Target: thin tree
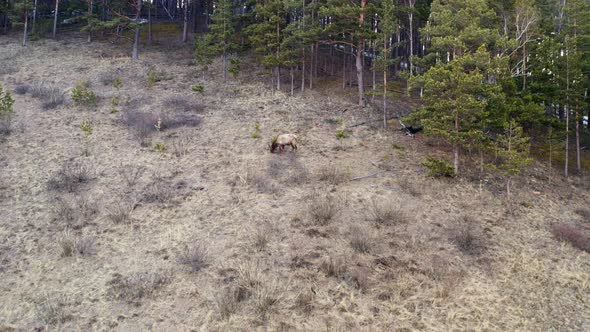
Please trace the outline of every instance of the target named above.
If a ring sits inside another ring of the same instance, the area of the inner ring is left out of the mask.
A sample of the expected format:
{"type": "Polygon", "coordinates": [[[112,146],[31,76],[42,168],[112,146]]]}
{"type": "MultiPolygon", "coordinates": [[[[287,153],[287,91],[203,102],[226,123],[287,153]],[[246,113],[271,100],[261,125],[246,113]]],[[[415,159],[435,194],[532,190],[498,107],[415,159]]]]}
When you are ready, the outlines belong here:
{"type": "Polygon", "coordinates": [[[53,27],[52,38],[55,39],[56,39],[57,23],[58,19],[59,1],[60,0],[55,0],[55,4],[54,17],[53,27]]]}

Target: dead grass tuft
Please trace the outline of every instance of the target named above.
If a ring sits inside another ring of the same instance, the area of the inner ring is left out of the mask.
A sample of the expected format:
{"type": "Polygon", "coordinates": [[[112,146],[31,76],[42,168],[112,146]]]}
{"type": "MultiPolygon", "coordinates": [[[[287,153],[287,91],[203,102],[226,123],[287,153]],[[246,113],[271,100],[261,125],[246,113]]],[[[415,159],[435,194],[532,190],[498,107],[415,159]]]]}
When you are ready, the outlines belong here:
{"type": "Polygon", "coordinates": [[[107,213],[107,218],[116,224],[120,224],[127,223],[130,219],[133,207],[128,204],[120,202],[116,202],[113,206],[112,205],[107,213]]]}
{"type": "Polygon", "coordinates": [[[65,93],[61,89],[54,85],[43,82],[35,82],[30,89],[32,97],[40,99],[42,103],[42,108],[45,110],[54,109],[61,105],[65,103],[65,93]]]}
{"type": "Polygon", "coordinates": [[[252,240],[254,248],[258,251],[263,251],[267,246],[270,241],[271,235],[271,231],[270,227],[268,223],[266,223],[262,226],[258,226],[255,231],[253,235],[253,239],[252,240]]]}
{"type": "Polygon", "coordinates": [[[339,197],[326,194],[315,193],[310,197],[310,202],[308,207],[308,211],[313,222],[317,225],[326,225],[332,222],[339,213],[341,206],[339,197]]]}
{"type": "Polygon", "coordinates": [[[129,188],[130,187],[134,187],[140,179],[146,169],[144,166],[140,166],[128,164],[126,165],[121,165],[119,169],[119,173],[129,188]]]}
{"type": "Polygon", "coordinates": [[[319,268],[326,276],[331,277],[342,278],[347,271],[348,270],[346,261],[343,257],[339,256],[328,256],[321,262],[319,268]]]}
{"type": "Polygon", "coordinates": [[[583,251],[590,252],[590,235],[581,228],[580,225],[561,222],[551,225],[551,231],[554,236],[557,240],[570,243],[574,247],[583,251]]]}
{"type": "Polygon", "coordinates": [[[377,224],[381,225],[390,224],[396,224],[403,223],[407,221],[407,216],[400,206],[389,201],[380,201],[375,198],[373,198],[366,208],[369,215],[369,219],[377,224]]]}
{"type": "Polygon", "coordinates": [[[190,267],[192,273],[198,272],[207,266],[209,261],[209,254],[206,248],[202,244],[194,242],[190,244],[186,245],[181,253],[178,257],[178,262],[183,265],[190,267]]]}
{"type": "Polygon", "coordinates": [[[304,314],[309,315],[314,309],[315,295],[313,291],[311,290],[307,290],[300,293],[295,297],[295,301],[294,308],[298,309],[304,313],[304,314]]]}
{"type": "Polygon", "coordinates": [[[404,177],[399,178],[398,183],[399,187],[405,192],[414,197],[418,197],[422,196],[423,192],[421,187],[415,181],[411,179],[406,176],[402,176],[404,177]]]}
{"type": "Polygon", "coordinates": [[[111,299],[123,301],[139,304],[139,300],[152,295],[159,289],[169,283],[170,279],[168,273],[160,272],[137,272],[126,276],[116,273],[113,277],[107,284],[108,288],[107,295],[111,299]]]}
{"type": "Polygon", "coordinates": [[[144,190],[142,201],[148,203],[152,203],[165,204],[170,202],[176,195],[173,185],[163,178],[159,176],[155,176],[154,180],[147,186],[144,190]]]}
{"type": "Polygon", "coordinates": [[[35,305],[35,315],[37,320],[46,326],[54,325],[64,323],[68,319],[68,315],[65,309],[66,309],[68,303],[64,296],[58,295],[47,295],[35,305]]]}
{"type": "Polygon", "coordinates": [[[216,294],[214,299],[215,305],[219,314],[222,319],[227,319],[238,311],[240,302],[244,300],[244,296],[243,291],[241,288],[231,285],[224,288],[218,293],[216,294]]]}
{"type": "Polygon", "coordinates": [[[252,297],[254,307],[256,312],[258,316],[265,319],[272,310],[275,307],[281,302],[284,294],[284,290],[279,279],[277,278],[271,278],[267,277],[255,290],[252,297]]]}
{"type": "Polygon", "coordinates": [[[584,208],[580,208],[575,210],[575,213],[582,217],[582,220],[587,223],[590,223],[590,209],[584,208]]]}
{"type": "Polygon", "coordinates": [[[31,85],[24,83],[20,83],[16,85],[14,89],[14,92],[19,95],[23,95],[30,91],[31,89],[31,85]]]}
{"type": "Polygon", "coordinates": [[[373,243],[375,242],[375,238],[371,232],[366,227],[355,225],[350,227],[349,232],[349,243],[352,249],[357,252],[366,254],[371,252],[373,249],[373,243]]]}
{"type": "Polygon", "coordinates": [[[357,267],[348,272],[344,273],[343,278],[344,280],[349,286],[359,290],[362,292],[366,292],[369,288],[370,285],[369,280],[369,273],[366,268],[357,267]]]}
{"type": "Polygon", "coordinates": [[[91,178],[89,167],[82,163],[78,162],[66,162],[54,175],[47,183],[49,190],[61,192],[76,192],[80,187],[82,185],[89,182],[91,178]]]}
{"type": "Polygon", "coordinates": [[[326,182],[333,185],[338,185],[348,180],[349,176],[341,169],[333,165],[321,167],[318,171],[317,176],[319,181],[326,182]]]}
{"type": "Polygon", "coordinates": [[[93,254],[94,252],[95,239],[93,237],[77,236],[73,235],[69,229],[66,229],[63,234],[58,240],[58,244],[61,250],[61,257],[70,257],[76,254],[82,256],[88,256],[93,254]]]}
{"type": "Polygon", "coordinates": [[[475,219],[466,216],[451,229],[450,239],[461,252],[470,255],[480,255],[485,249],[481,232],[476,223],[475,219]]]}

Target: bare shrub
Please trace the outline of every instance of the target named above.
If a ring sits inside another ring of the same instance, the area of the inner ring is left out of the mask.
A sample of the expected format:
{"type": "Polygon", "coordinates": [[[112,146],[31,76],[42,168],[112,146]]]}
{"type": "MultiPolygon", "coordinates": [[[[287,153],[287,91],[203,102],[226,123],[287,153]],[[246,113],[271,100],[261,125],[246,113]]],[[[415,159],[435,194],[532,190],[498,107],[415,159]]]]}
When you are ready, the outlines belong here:
{"type": "Polygon", "coordinates": [[[107,214],[107,218],[111,220],[113,223],[118,224],[127,223],[130,219],[133,208],[128,204],[120,202],[118,202],[111,206],[107,214]]]}
{"type": "Polygon", "coordinates": [[[309,290],[307,290],[298,294],[295,298],[295,303],[294,307],[300,309],[303,313],[308,314],[309,314],[313,311],[314,307],[314,300],[315,296],[313,292],[309,290]]]}
{"type": "Polygon", "coordinates": [[[14,92],[19,95],[23,95],[25,94],[31,90],[31,86],[29,84],[23,83],[19,83],[21,84],[17,84],[14,89],[14,92]]]}
{"type": "Polygon", "coordinates": [[[155,178],[144,190],[142,201],[148,203],[153,203],[164,204],[170,202],[175,196],[175,192],[173,187],[171,183],[161,177],[156,175],[155,178]]]}
{"type": "Polygon", "coordinates": [[[590,223],[590,209],[584,208],[580,208],[575,210],[575,213],[582,217],[583,221],[590,223]]]}
{"type": "Polygon", "coordinates": [[[239,308],[239,303],[244,300],[244,295],[242,290],[238,287],[233,286],[224,287],[220,292],[216,294],[214,300],[217,310],[219,314],[222,319],[227,319],[236,312],[239,308]]]}
{"type": "Polygon", "coordinates": [[[63,234],[58,240],[58,244],[61,250],[61,257],[69,257],[75,254],[82,256],[88,256],[93,254],[94,250],[95,239],[93,237],[89,237],[81,236],[77,237],[68,229],[66,229],[63,234]]]}
{"type": "Polygon", "coordinates": [[[476,225],[476,221],[469,217],[464,217],[462,221],[459,221],[455,227],[451,229],[451,234],[450,238],[457,248],[464,253],[470,255],[479,255],[485,249],[481,232],[476,225]]]}
{"type": "Polygon", "coordinates": [[[590,235],[585,232],[579,225],[566,223],[557,223],[552,225],[551,230],[552,233],[557,240],[570,243],[574,247],[583,251],[590,252],[590,235]]]}
{"type": "Polygon", "coordinates": [[[418,184],[414,181],[410,179],[406,176],[402,176],[398,181],[398,184],[401,189],[405,192],[409,194],[414,197],[420,197],[422,194],[422,190],[418,184]]]}
{"type": "Polygon", "coordinates": [[[174,114],[169,116],[163,121],[162,126],[163,129],[173,129],[183,127],[198,127],[201,123],[201,118],[193,114],[174,114]]]}
{"type": "Polygon", "coordinates": [[[65,103],[65,93],[59,88],[51,84],[43,82],[37,82],[32,85],[30,90],[33,97],[41,100],[43,109],[47,110],[56,108],[61,105],[65,103]]]}
{"type": "Polygon", "coordinates": [[[366,208],[369,214],[369,219],[374,222],[381,225],[386,224],[395,224],[405,222],[407,218],[406,214],[404,212],[400,206],[388,201],[380,201],[375,198],[373,198],[366,208]]]}
{"type": "Polygon", "coordinates": [[[43,324],[47,326],[52,325],[63,323],[68,319],[68,315],[65,309],[68,305],[67,301],[64,296],[56,295],[47,295],[35,304],[35,315],[37,320],[43,324]]]}
{"type": "Polygon", "coordinates": [[[68,257],[73,256],[75,252],[75,248],[76,240],[73,234],[69,230],[65,230],[63,234],[58,240],[58,243],[61,250],[61,256],[64,257],[68,257]]]}
{"type": "Polygon", "coordinates": [[[108,69],[99,73],[97,77],[99,82],[104,85],[107,86],[113,84],[113,83],[116,79],[120,77],[121,71],[120,73],[120,69],[116,69],[112,68],[109,67],[108,69]]]}
{"type": "Polygon", "coordinates": [[[280,282],[277,278],[271,278],[267,277],[264,281],[258,285],[255,290],[252,297],[255,310],[257,314],[261,317],[266,317],[271,310],[282,300],[284,292],[283,288],[280,282]]]}
{"type": "Polygon", "coordinates": [[[314,193],[311,198],[308,208],[309,213],[312,220],[316,225],[326,225],[333,221],[334,218],[338,215],[340,208],[340,198],[327,194],[314,193]]]}
{"type": "Polygon", "coordinates": [[[318,171],[317,176],[318,176],[318,180],[323,181],[329,183],[333,185],[337,185],[342,183],[348,180],[348,175],[341,169],[333,165],[321,167],[318,171]]]}
{"type": "Polygon", "coordinates": [[[151,133],[157,130],[158,121],[162,122],[160,116],[156,114],[149,113],[132,110],[127,110],[122,113],[121,121],[130,128],[142,146],[149,146],[149,137],[151,133]]]}
{"type": "Polygon", "coordinates": [[[63,192],[74,192],[78,190],[80,186],[90,181],[91,177],[89,168],[85,164],[77,162],[66,162],[56,173],[47,183],[49,190],[63,192]]]}
{"type": "Polygon", "coordinates": [[[253,246],[259,251],[263,251],[267,246],[270,241],[270,229],[267,224],[266,227],[260,227],[262,226],[257,227],[253,236],[253,246]]]}
{"type": "Polygon", "coordinates": [[[98,207],[96,203],[84,196],[78,196],[74,198],[66,197],[56,197],[53,202],[52,209],[55,219],[63,222],[70,227],[75,227],[76,222],[82,220],[84,221],[90,219],[98,214],[98,207]]]}
{"type": "Polygon", "coordinates": [[[197,272],[208,266],[209,254],[205,247],[199,243],[195,242],[185,246],[182,252],[178,257],[178,261],[180,264],[189,266],[192,272],[197,272]]]}
{"type": "Polygon", "coordinates": [[[347,271],[347,264],[344,258],[340,256],[327,256],[320,264],[320,269],[326,276],[331,277],[342,278],[347,271]]]}
{"type": "Polygon", "coordinates": [[[360,253],[370,253],[373,248],[374,236],[368,231],[366,227],[362,227],[357,225],[353,225],[355,226],[350,227],[349,234],[349,243],[352,248],[356,251],[360,253]]]}
{"type": "Polygon", "coordinates": [[[168,97],[164,99],[164,105],[169,109],[174,112],[193,113],[203,113],[205,106],[197,102],[191,98],[185,95],[174,95],[168,97]]]}
{"type": "Polygon", "coordinates": [[[121,165],[119,169],[119,173],[125,182],[129,187],[134,187],[145,171],[146,168],[143,166],[139,166],[128,164],[126,165],[121,165]]]}
{"type": "Polygon", "coordinates": [[[95,245],[95,238],[93,237],[85,236],[81,236],[76,239],[74,246],[75,253],[81,256],[88,256],[93,254],[94,253],[95,245]]]}
{"type": "Polygon", "coordinates": [[[244,298],[248,298],[256,288],[260,286],[264,280],[265,276],[260,265],[256,262],[250,262],[238,266],[237,271],[237,284],[241,291],[244,298]]]}
{"type": "Polygon", "coordinates": [[[113,277],[107,284],[108,288],[107,292],[107,296],[112,299],[134,303],[141,299],[152,295],[159,289],[169,283],[170,279],[167,273],[155,271],[157,272],[136,272],[126,276],[117,273],[113,277]]]}
{"type": "Polygon", "coordinates": [[[369,289],[369,275],[368,271],[364,268],[355,268],[348,272],[344,273],[343,278],[346,283],[350,286],[364,292],[369,289]]]}
{"type": "Polygon", "coordinates": [[[175,157],[180,158],[185,156],[189,154],[190,147],[192,144],[192,139],[190,136],[186,135],[182,135],[178,137],[177,137],[172,140],[172,151],[175,157]]]}

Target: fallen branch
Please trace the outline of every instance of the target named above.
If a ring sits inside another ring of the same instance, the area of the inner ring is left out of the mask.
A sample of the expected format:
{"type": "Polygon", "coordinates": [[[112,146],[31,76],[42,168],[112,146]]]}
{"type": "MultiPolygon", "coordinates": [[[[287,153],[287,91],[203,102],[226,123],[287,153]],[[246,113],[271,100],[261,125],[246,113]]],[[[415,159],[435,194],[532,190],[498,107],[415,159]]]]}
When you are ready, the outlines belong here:
{"type": "Polygon", "coordinates": [[[353,178],[352,177],[351,181],[364,179],[367,178],[372,177],[384,172],[385,171],[378,171],[380,172],[375,172],[375,173],[364,176],[353,178]]]}

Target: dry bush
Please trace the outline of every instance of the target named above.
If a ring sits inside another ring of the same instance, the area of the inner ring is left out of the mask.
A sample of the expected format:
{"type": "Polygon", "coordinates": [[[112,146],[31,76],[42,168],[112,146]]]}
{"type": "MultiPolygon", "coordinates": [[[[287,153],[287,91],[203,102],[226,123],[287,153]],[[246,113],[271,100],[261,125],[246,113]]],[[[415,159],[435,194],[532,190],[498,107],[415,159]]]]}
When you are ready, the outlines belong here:
{"type": "Polygon", "coordinates": [[[183,265],[189,266],[192,272],[197,272],[208,266],[209,260],[209,254],[206,248],[202,244],[194,242],[185,246],[183,250],[178,257],[178,262],[183,265]]]}
{"type": "Polygon", "coordinates": [[[66,229],[63,234],[58,240],[58,244],[61,250],[61,257],[70,257],[76,254],[82,256],[88,256],[93,254],[94,252],[95,239],[93,237],[77,236],[73,235],[69,229],[66,229]]]}
{"type": "Polygon", "coordinates": [[[134,187],[144,173],[146,169],[144,166],[139,166],[128,164],[126,165],[121,165],[119,169],[119,173],[129,188],[130,187],[134,187]]]}
{"type": "Polygon", "coordinates": [[[245,299],[245,294],[243,294],[243,290],[241,288],[231,285],[233,286],[224,287],[220,292],[216,294],[214,299],[215,305],[219,314],[222,319],[228,319],[232,315],[238,311],[240,302],[245,299]]]}
{"type": "Polygon", "coordinates": [[[117,69],[110,67],[108,69],[100,72],[97,76],[98,82],[106,86],[113,84],[113,83],[116,79],[121,77],[120,76],[121,72],[120,69],[117,69]]]}
{"type": "Polygon", "coordinates": [[[253,246],[259,251],[263,251],[267,246],[270,241],[271,236],[270,232],[270,228],[268,224],[264,224],[266,225],[264,227],[260,226],[256,229],[253,235],[252,242],[253,242],[253,246]]]}
{"type": "Polygon", "coordinates": [[[369,219],[374,222],[381,225],[388,224],[395,224],[402,223],[407,221],[407,217],[405,213],[399,205],[395,205],[393,202],[387,201],[378,201],[377,199],[373,198],[366,208],[369,214],[369,219]]]}
{"type": "Polygon", "coordinates": [[[206,107],[204,105],[197,102],[190,97],[185,95],[173,95],[165,98],[163,102],[166,108],[174,112],[198,113],[202,113],[206,107]]]}
{"type": "Polygon", "coordinates": [[[557,240],[570,243],[574,247],[583,251],[590,252],[590,235],[585,231],[584,231],[580,225],[561,222],[551,225],[551,231],[554,236],[557,240]]]}
{"type": "Polygon", "coordinates": [[[132,130],[142,146],[149,146],[149,138],[152,133],[159,130],[173,129],[183,127],[195,127],[201,124],[201,119],[199,116],[192,114],[170,114],[143,112],[135,110],[127,110],[122,113],[121,121],[132,130]]]}
{"type": "Polygon", "coordinates": [[[20,83],[16,85],[14,89],[14,92],[19,95],[23,95],[30,91],[31,89],[31,85],[24,83],[20,83]]]}
{"type": "Polygon", "coordinates": [[[64,323],[68,319],[68,315],[65,310],[68,304],[66,298],[60,295],[45,295],[35,306],[35,315],[37,320],[46,326],[64,323]]]}
{"type": "Polygon", "coordinates": [[[257,262],[249,262],[238,266],[237,271],[237,285],[240,289],[244,298],[249,298],[253,291],[254,290],[261,285],[265,277],[261,267],[257,262]]]}
{"type": "Polygon", "coordinates": [[[272,181],[272,179],[268,177],[264,174],[262,174],[253,168],[249,168],[246,170],[245,181],[248,185],[252,186],[260,193],[271,193],[269,194],[278,193],[279,189],[276,183],[272,181]]]}
{"type": "Polygon", "coordinates": [[[375,238],[367,228],[368,227],[363,227],[356,225],[350,227],[349,232],[349,243],[352,249],[360,253],[370,253],[373,249],[373,243],[375,240],[375,238]]]}
{"type": "Polygon", "coordinates": [[[46,110],[53,109],[65,103],[65,93],[61,89],[54,85],[43,82],[35,82],[30,89],[32,97],[37,98],[41,100],[43,109],[46,110]]]}
{"type": "Polygon", "coordinates": [[[326,225],[332,222],[339,213],[341,206],[339,197],[327,194],[314,193],[311,198],[308,208],[309,213],[312,220],[316,225],[326,225]]]}
{"type": "Polygon", "coordinates": [[[116,224],[120,224],[127,223],[130,219],[133,208],[130,204],[120,202],[116,202],[113,206],[112,205],[107,213],[107,218],[116,224]]]}
{"type": "Polygon", "coordinates": [[[363,292],[367,291],[370,285],[369,280],[369,272],[364,268],[357,267],[348,272],[344,273],[343,278],[346,283],[351,287],[355,288],[363,292]]]}
{"type": "Polygon", "coordinates": [[[346,172],[339,168],[333,165],[321,167],[318,171],[317,176],[319,181],[327,182],[333,185],[337,185],[347,181],[349,177],[346,172]]]}
{"type": "Polygon", "coordinates": [[[286,154],[282,155],[276,154],[269,159],[267,169],[267,174],[272,178],[279,179],[288,184],[300,185],[308,182],[310,175],[307,169],[297,158],[297,154],[286,154]]]}
{"type": "Polygon", "coordinates": [[[401,189],[405,192],[414,197],[419,197],[423,194],[421,187],[414,181],[410,179],[406,176],[402,176],[398,181],[398,184],[401,189]]]}
{"type": "Polygon", "coordinates": [[[266,277],[264,281],[259,285],[255,289],[252,296],[253,303],[255,310],[259,317],[265,318],[272,309],[278,304],[282,301],[284,294],[284,289],[279,279],[278,278],[266,277]]]}
{"type": "Polygon", "coordinates": [[[339,256],[333,257],[335,256],[328,256],[321,262],[319,268],[326,276],[331,277],[342,278],[347,271],[348,270],[346,261],[343,257],[339,256]]]}
{"type": "Polygon", "coordinates": [[[97,215],[99,210],[97,204],[93,201],[84,196],[77,196],[73,198],[67,197],[58,197],[53,201],[52,209],[55,219],[62,221],[69,227],[74,227],[77,221],[85,221],[97,215]]]}
{"type": "Polygon", "coordinates": [[[155,272],[136,272],[126,276],[117,273],[113,277],[107,284],[108,288],[107,293],[108,297],[115,300],[125,301],[131,303],[138,303],[138,301],[153,294],[159,289],[169,283],[170,279],[168,273],[157,271],[155,272]]]}
{"type": "Polygon", "coordinates": [[[590,209],[584,208],[578,208],[580,209],[576,209],[575,212],[577,214],[581,217],[584,222],[590,223],[590,209]]]}
{"type": "Polygon", "coordinates": [[[295,301],[294,308],[296,308],[300,310],[305,314],[309,314],[313,311],[314,307],[314,302],[315,294],[311,290],[307,290],[300,293],[295,297],[295,301]]]}
{"type": "Polygon", "coordinates": [[[481,231],[477,225],[475,219],[468,217],[463,217],[463,220],[459,221],[451,230],[450,240],[454,243],[457,248],[464,253],[470,255],[478,255],[482,253],[485,248],[482,237],[481,231]]]}
{"type": "Polygon", "coordinates": [[[172,148],[172,152],[175,157],[180,158],[185,156],[189,154],[190,148],[193,144],[193,141],[191,136],[184,134],[186,135],[180,135],[180,136],[173,139],[171,144],[172,148]]]}
{"type": "Polygon", "coordinates": [[[155,178],[144,190],[143,194],[142,201],[148,203],[152,203],[165,204],[171,201],[176,195],[174,188],[171,183],[159,176],[155,176],[155,178]]]}
{"type": "Polygon", "coordinates": [[[78,190],[80,186],[90,181],[91,179],[91,173],[88,166],[79,162],[66,162],[54,175],[47,183],[49,190],[61,192],[74,192],[78,190]]]}

